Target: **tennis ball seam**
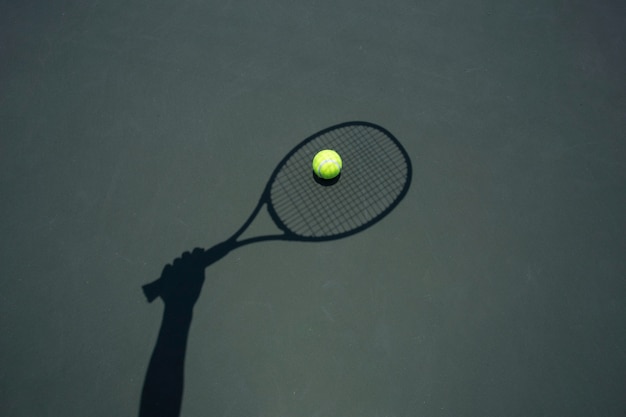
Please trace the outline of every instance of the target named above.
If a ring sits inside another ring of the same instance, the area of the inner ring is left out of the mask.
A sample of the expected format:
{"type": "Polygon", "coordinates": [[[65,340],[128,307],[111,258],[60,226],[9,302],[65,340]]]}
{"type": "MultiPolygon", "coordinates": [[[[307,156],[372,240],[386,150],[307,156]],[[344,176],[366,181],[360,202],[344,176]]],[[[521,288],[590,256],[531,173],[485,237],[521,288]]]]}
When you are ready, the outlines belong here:
{"type": "Polygon", "coordinates": [[[342,170],[341,169],[341,167],[339,163],[334,159],[326,159],[318,163],[318,167],[317,172],[320,177],[323,174],[321,173],[323,168],[327,163],[331,163],[335,165],[336,166],[338,171],[342,170]]]}

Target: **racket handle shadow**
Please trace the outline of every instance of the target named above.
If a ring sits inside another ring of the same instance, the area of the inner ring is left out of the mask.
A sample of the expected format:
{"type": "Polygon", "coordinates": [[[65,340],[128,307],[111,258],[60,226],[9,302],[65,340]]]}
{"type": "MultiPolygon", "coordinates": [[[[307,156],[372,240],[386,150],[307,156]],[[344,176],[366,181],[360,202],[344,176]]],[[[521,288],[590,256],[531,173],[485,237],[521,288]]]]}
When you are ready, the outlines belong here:
{"type": "Polygon", "coordinates": [[[143,285],[142,289],[147,300],[150,303],[160,295],[162,283],[161,278],[160,278],[150,283],[143,285]]]}
{"type": "MultiPolygon", "coordinates": [[[[201,254],[201,258],[199,260],[204,268],[205,268],[216,262],[225,256],[229,252],[237,246],[231,239],[218,244],[206,250],[201,254]]],[[[166,277],[162,274],[159,278],[149,283],[142,286],[143,292],[148,302],[150,303],[162,295],[164,291],[166,291],[168,286],[176,284],[177,283],[170,282],[172,277],[166,277]]]]}

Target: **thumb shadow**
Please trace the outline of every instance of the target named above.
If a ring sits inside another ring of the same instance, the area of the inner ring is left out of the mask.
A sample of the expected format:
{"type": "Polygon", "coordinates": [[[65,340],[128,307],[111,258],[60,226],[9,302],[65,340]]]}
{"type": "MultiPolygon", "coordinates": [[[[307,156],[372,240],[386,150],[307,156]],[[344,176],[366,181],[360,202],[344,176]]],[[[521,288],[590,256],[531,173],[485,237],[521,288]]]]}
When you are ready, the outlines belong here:
{"type": "Polygon", "coordinates": [[[165,305],[159,335],[148,366],[142,391],[139,414],[140,417],[179,417],[183,395],[185,354],[194,305],[198,299],[205,279],[205,268],[223,256],[222,252],[213,249],[208,251],[196,247],[192,252],[186,252],[164,267],[160,278],[153,283],[144,286],[144,291],[150,301],[150,285],[154,291],[158,287],[158,296],[155,291],[153,299],[160,295],[165,305]]]}

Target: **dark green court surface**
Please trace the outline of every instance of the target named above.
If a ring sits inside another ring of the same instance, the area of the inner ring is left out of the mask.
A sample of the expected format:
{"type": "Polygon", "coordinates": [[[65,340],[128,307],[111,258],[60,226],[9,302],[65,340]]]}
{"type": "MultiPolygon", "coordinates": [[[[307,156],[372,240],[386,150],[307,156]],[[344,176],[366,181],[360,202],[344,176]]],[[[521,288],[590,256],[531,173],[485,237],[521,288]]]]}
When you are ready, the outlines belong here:
{"type": "Polygon", "coordinates": [[[214,1],[208,0],[0,1],[0,404],[0,414],[7,417],[166,416],[295,417],[531,417],[614,417],[626,415],[626,4],[618,1],[406,1],[214,1]],[[263,209],[242,238],[277,233],[274,221],[286,212],[294,229],[303,215],[324,222],[337,237],[314,242],[268,240],[237,247],[229,238],[247,221],[284,156],[316,132],[349,121],[367,121],[388,130],[407,152],[404,165],[389,151],[366,153],[358,139],[342,152],[344,171],[335,185],[318,184],[309,170],[293,164],[277,193],[289,191],[290,208],[271,214],[263,209]],[[383,185],[378,195],[353,191],[355,183],[383,185]],[[359,209],[334,224],[328,217],[348,213],[358,199],[359,209]],[[319,206],[305,200],[319,192],[319,206]],[[141,287],[160,278],[156,287],[141,287]]]}

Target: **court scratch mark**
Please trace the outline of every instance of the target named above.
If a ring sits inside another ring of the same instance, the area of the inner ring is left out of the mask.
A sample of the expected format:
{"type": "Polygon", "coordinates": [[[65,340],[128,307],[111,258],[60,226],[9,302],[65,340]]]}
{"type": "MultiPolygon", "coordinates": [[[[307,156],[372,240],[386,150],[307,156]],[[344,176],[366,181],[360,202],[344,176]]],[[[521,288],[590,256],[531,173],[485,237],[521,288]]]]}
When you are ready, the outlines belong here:
{"type": "Polygon", "coordinates": [[[335,320],[331,313],[330,312],[325,306],[321,306],[321,309],[324,314],[330,321],[335,322],[335,320]]]}

